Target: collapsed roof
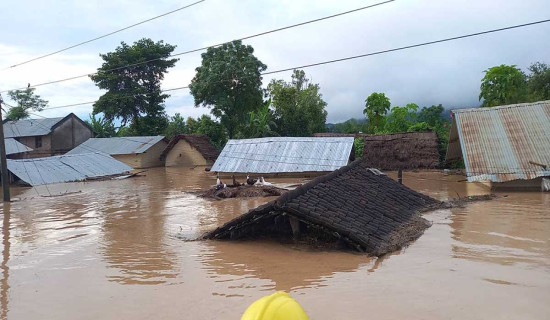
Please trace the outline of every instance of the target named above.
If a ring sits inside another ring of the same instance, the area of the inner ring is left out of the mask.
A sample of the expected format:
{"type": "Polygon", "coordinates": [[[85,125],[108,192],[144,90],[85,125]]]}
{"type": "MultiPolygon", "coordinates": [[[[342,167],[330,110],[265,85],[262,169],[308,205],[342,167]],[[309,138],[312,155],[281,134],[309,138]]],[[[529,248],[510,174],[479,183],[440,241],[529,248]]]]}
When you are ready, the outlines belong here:
{"type": "Polygon", "coordinates": [[[296,219],[307,226],[308,230],[320,230],[327,235],[344,241],[355,248],[373,255],[381,255],[398,249],[420,236],[430,224],[418,214],[440,203],[438,201],[401,185],[361,160],[357,160],[351,164],[329,174],[319,177],[304,185],[283,195],[277,199],[250,211],[203,236],[208,239],[232,239],[249,238],[268,234],[291,235],[292,231],[289,226],[289,217],[296,219]]]}
{"type": "Polygon", "coordinates": [[[32,186],[67,182],[82,181],[87,179],[104,177],[126,173],[134,169],[104,153],[97,152],[92,153],[73,155],[66,155],[29,159],[16,160],[8,159],[7,162],[8,170],[13,174],[26,183],[32,186]]]}

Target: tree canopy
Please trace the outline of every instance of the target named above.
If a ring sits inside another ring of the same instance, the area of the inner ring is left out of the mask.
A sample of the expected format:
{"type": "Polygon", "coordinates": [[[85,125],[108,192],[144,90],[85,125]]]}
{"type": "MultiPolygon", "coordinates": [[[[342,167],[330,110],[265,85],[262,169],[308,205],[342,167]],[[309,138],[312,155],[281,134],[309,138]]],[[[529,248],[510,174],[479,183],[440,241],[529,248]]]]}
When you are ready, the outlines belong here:
{"type": "Polygon", "coordinates": [[[539,62],[535,62],[527,69],[531,72],[527,77],[528,82],[528,86],[529,96],[530,101],[550,100],[550,69],[547,64],[539,62]]]}
{"type": "Polygon", "coordinates": [[[40,96],[34,93],[35,89],[30,87],[23,90],[16,90],[8,91],[8,95],[10,99],[14,101],[16,105],[8,110],[6,117],[7,120],[11,120],[13,121],[28,118],[30,115],[28,110],[41,111],[47,106],[48,102],[40,97],[40,96]]]}
{"type": "Polygon", "coordinates": [[[96,118],[96,115],[90,113],[89,120],[85,120],[90,126],[96,135],[97,138],[106,138],[115,136],[116,132],[115,127],[113,123],[100,116],[96,118]]]}
{"type": "Polygon", "coordinates": [[[112,52],[100,55],[104,62],[96,74],[90,76],[93,82],[101,89],[107,90],[94,105],[93,114],[103,113],[106,120],[111,122],[115,119],[120,119],[122,126],[130,125],[129,132],[136,135],[148,135],[159,134],[164,131],[168,122],[164,106],[164,100],[170,96],[161,92],[160,86],[165,74],[169,68],[173,67],[178,59],[168,59],[176,46],[166,44],[162,41],[155,42],[147,37],[136,42],[131,46],[123,42],[112,52]]]}
{"type": "Polygon", "coordinates": [[[305,72],[301,70],[294,70],[291,82],[286,82],[282,80],[273,80],[268,86],[268,92],[272,100],[274,119],[277,128],[277,132],[282,136],[310,136],[314,133],[327,131],[325,125],[327,114],[325,108],[327,104],[322,98],[319,85],[311,83],[306,77],[305,72]]]}
{"type": "Polygon", "coordinates": [[[385,116],[391,105],[390,99],[386,97],[384,93],[380,93],[374,92],[365,100],[365,107],[363,112],[366,116],[369,121],[369,133],[374,133],[384,128],[385,124],[385,116]]]}
{"type": "Polygon", "coordinates": [[[493,67],[485,70],[485,76],[483,77],[480,89],[479,100],[483,100],[482,107],[489,107],[524,102],[527,100],[527,83],[525,74],[518,68],[514,65],[506,65],[502,65],[493,67]]]}
{"type": "Polygon", "coordinates": [[[201,66],[195,68],[197,72],[189,87],[194,98],[195,106],[204,106],[210,108],[212,115],[220,119],[221,123],[227,130],[231,139],[245,120],[249,112],[261,107],[263,100],[262,80],[261,73],[268,67],[253,55],[254,49],[248,45],[243,45],[241,41],[234,41],[215,48],[209,48],[202,56],[201,66]]]}

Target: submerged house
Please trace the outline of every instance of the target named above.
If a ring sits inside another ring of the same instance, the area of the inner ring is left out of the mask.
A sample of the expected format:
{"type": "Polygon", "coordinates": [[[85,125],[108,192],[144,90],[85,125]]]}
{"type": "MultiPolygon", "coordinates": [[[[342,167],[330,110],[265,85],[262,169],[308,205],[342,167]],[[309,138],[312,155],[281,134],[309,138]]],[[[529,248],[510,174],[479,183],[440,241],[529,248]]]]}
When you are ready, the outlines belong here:
{"type": "Polygon", "coordinates": [[[123,174],[128,173],[132,168],[108,155],[104,153],[97,152],[92,153],[46,157],[30,159],[8,159],[7,162],[8,171],[10,171],[12,181],[19,181],[24,184],[32,186],[68,182],[82,181],[123,174]]]}
{"type": "Polygon", "coordinates": [[[446,159],[447,163],[463,161],[468,181],[483,181],[494,187],[529,188],[541,189],[542,177],[550,176],[550,100],[540,102],[509,105],[496,107],[453,110],[453,117],[446,159]]]}
{"type": "Polygon", "coordinates": [[[384,170],[393,170],[434,169],[438,167],[440,158],[438,148],[438,139],[435,132],[408,132],[406,133],[399,133],[375,135],[365,135],[364,140],[363,159],[372,166],[384,170]]]}
{"type": "Polygon", "coordinates": [[[399,184],[376,169],[372,169],[365,161],[359,160],[326,175],[319,177],[296,189],[288,192],[277,199],[250,211],[203,236],[207,239],[242,239],[260,237],[305,237],[329,244],[340,242],[346,243],[352,248],[374,255],[381,255],[398,249],[419,237],[430,224],[420,216],[420,212],[439,206],[438,201],[399,184]]]}
{"type": "Polygon", "coordinates": [[[182,166],[186,167],[205,166],[210,166],[215,162],[219,154],[219,152],[211,143],[209,139],[206,135],[194,134],[181,134],[174,137],[169,143],[161,154],[161,158],[165,159],[166,163],[166,166],[182,166]]]}
{"type": "Polygon", "coordinates": [[[66,154],[80,154],[94,152],[102,152],[110,155],[114,158],[134,168],[144,168],[164,166],[164,161],[159,157],[168,144],[167,139],[163,136],[131,136],[129,137],[95,138],[91,138],[66,154]]]}
{"type": "Polygon", "coordinates": [[[244,174],[283,175],[287,176],[300,175],[318,175],[333,171],[347,165],[350,161],[354,160],[353,145],[354,137],[270,137],[266,138],[232,140],[228,141],[211,170],[216,172],[230,174],[244,174]]]}
{"type": "Polygon", "coordinates": [[[55,155],[63,154],[84,142],[94,135],[93,131],[90,126],[72,113],[64,117],[36,119],[25,119],[14,121],[5,121],[3,124],[5,138],[12,138],[24,145],[32,149],[24,154],[25,158],[45,157],[55,155]]]}

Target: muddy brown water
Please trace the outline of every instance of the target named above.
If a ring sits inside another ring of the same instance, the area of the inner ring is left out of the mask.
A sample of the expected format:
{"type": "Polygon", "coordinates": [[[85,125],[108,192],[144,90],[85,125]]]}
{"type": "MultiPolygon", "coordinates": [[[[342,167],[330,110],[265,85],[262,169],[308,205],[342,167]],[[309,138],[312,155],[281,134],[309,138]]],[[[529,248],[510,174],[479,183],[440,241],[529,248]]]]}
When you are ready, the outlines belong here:
{"type": "MultiPolygon", "coordinates": [[[[425,215],[433,224],[419,240],[403,250],[379,259],[342,252],[321,252],[270,242],[187,242],[180,239],[195,236],[271,199],[270,198],[207,200],[190,193],[212,186],[214,179],[204,171],[179,168],[159,168],[148,171],[146,177],[123,180],[68,184],[30,189],[13,189],[15,202],[2,205],[2,255],[0,291],[0,319],[237,319],[251,302],[278,289],[287,291],[300,302],[312,319],[550,319],[550,194],[534,193],[508,193],[496,200],[474,203],[462,209],[441,210],[425,215]],[[65,192],[75,193],[57,197],[40,196],[65,192]]],[[[440,199],[488,193],[484,186],[459,182],[464,177],[446,176],[438,172],[404,173],[404,182],[407,186],[440,199]]],[[[272,182],[292,184],[300,179],[279,179],[272,182]]]]}

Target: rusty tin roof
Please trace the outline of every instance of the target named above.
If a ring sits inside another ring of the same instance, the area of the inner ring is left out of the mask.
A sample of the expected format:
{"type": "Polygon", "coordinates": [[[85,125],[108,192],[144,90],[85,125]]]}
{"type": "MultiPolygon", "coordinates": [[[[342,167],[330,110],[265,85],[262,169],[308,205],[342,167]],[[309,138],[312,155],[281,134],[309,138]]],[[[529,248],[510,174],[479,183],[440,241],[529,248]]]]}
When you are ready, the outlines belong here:
{"type": "Polygon", "coordinates": [[[464,160],[468,181],[478,181],[489,180],[495,182],[502,182],[523,179],[532,179],[542,176],[550,176],[550,100],[537,102],[502,106],[496,107],[453,110],[453,120],[447,153],[447,162],[462,159],[464,160]]]}

